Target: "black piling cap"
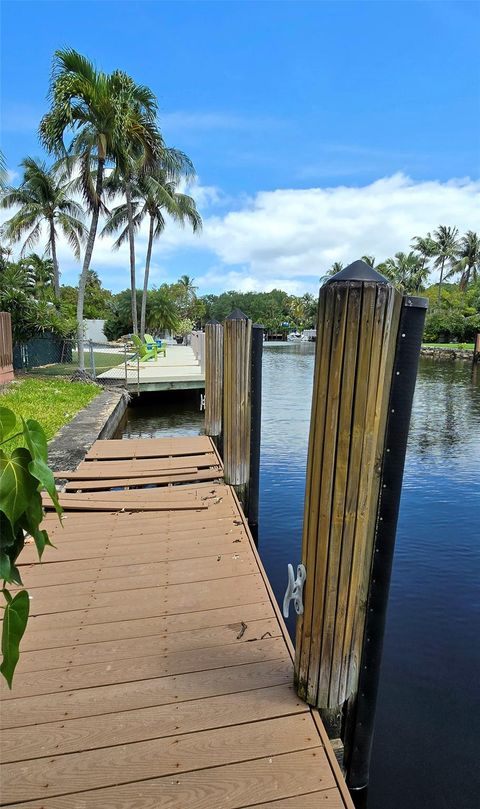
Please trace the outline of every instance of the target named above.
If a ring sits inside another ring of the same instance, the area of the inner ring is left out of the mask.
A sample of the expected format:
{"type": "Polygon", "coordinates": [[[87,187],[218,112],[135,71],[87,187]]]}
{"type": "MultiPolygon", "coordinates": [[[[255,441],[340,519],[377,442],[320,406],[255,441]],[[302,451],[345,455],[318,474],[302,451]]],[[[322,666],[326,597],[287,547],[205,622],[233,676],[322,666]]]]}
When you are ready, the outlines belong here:
{"type": "Polygon", "coordinates": [[[362,260],[357,260],[328,279],[325,283],[328,284],[336,282],[345,282],[352,281],[373,282],[379,284],[390,284],[390,281],[362,260]]]}
{"type": "Polygon", "coordinates": [[[226,318],[226,320],[248,320],[248,318],[239,308],[235,308],[226,318]]]}
{"type": "Polygon", "coordinates": [[[409,295],[404,295],[404,305],[411,308],[421,308],[428,309],[429,303],[427,298],[409,295]]]}
{"type": "Polygon", "coordinates": [[[220,325],[220,322],[217,320],[213,318],[206,321],[205,325],[220,325]]]}

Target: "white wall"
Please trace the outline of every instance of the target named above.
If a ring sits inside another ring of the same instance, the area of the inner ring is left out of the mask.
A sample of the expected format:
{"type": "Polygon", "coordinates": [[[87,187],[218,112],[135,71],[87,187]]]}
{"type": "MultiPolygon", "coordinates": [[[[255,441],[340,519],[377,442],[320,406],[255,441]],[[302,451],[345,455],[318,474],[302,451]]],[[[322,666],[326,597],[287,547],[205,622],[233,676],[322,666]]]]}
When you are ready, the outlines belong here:
{"type": "Polygon", "coordinates": [[[103,331],[103,328],[105,323],[105,319],[84,319],[85,333],[85,339],[100,343],[104,342],[108,342],[103,331]]]}

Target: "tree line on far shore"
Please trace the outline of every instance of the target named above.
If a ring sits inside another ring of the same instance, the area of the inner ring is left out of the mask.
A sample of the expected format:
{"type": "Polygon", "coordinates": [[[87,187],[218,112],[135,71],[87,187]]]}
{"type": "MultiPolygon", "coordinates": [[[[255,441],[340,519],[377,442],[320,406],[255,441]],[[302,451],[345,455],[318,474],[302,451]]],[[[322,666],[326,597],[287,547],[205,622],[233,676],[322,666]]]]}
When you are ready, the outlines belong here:
{"type": "MultiPolygon", "coordinates": [[[[158,334],[166,331],[182,337],[194,328],[202,328],[209,319],[223,321],[234,308],[242,309],[254,322],[262,323],[269,335],[285,336],[289,331],[315,328],[317,315],[317,296],[307,293],[298,297],[277,289],[266,292],[247,292],[227,291],[218,295],[210,294],[198,296],[193,277],[185,275],[175,282],[147,290],[145,322],[147,332],[158,334]]],[[[23,342],[36,334],[49,332],[64,337],[75,335],[78,288],[71,286],[61,286],[59,299],[55,297],[52,260],[33,253],[16,262],[10,261],[4,253],[0,258],[0,309],[11,312],[15,342],[23,342]]],[[[429,300],[424,339],[429,342],[448,341],[471,342],[480,328],[480,282],[477,263],[471,264],[469,278],[465,284],[464,269],[457,282],[450,274],[451,267],[447,267],[447,280],[424,287],[416,282],[413,287],[404,276],[391,278],[401,291],[426,296],[429,300]]],[[[90,268],[86,279],[84,309],[85,317],[105,320],[105,334],[109,340],[116,340],[133,332],[131,297],[130,289],[115,294],[104,288],[96,272],[90,268]]],[[[136,290],[137,310],[141,307],[143,290],[136,290]]],[[[364,256],[373,267],[375,263],[371,256],[364,256]]],[[[335,264],[330,273],[342,268],[335,264]]],[[[383,265],[375,265],[377,270],[382,271],[383,265]]]]}

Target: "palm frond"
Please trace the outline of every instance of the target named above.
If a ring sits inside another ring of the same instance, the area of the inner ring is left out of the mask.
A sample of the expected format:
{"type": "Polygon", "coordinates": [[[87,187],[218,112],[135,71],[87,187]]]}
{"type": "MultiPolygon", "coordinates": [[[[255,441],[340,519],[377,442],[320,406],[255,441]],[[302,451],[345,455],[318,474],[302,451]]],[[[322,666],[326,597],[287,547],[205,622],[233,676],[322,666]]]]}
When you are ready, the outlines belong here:
{"type": "Polygon", "coordinates": [[[58,223],[63,233],[69,244],[76,259],[80,260],[82,240],[84,241],[86,234],[86,229],[83,228],[83,224],[79,229],[78,225],[79,225],[78,221],[61,212],[57,218],[58,223]]]}
{"type": "Polygon", "coordinates": [[[41,234],[42,223],[38,221],[26,239],[21,249],[21,256],[25,255],[26,251],[29,250],[37,244],[41,234]]]}

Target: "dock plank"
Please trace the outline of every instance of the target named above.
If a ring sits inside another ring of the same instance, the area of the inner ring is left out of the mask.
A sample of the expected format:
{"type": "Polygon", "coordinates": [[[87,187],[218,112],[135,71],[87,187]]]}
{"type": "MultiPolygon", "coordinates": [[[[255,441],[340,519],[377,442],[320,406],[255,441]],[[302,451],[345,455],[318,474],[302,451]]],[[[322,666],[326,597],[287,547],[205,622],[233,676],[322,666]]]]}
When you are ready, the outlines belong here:
{"type": "Polygon", "coordinates": [[[4,762],[19,761],[20,750],[23,760],[109,747],[114,738],[116,744],[125,744],[157,738],[163,738],[210,729],[235,725],[270,718],[308,711],[306,705],[299,700],[290,684],[286,684],[184,702],[103,715],[100,723],[94,718],[73,719],[67,722],[53,722],[46,725],[10,728],[2,742],[2,758],[4,762]]]}
{"type": "Polygon", "coordinates": [[[2,686],[1,696],[3,703],[24,696],[50,694],[65,690],[88,689],[101,686],[163,677],[182,673],[195,672],[281,658],[285,653],[281,638],[268,638],[262,641],[253,641],[249,643],[229,644],[218,647],[173,652],[169,653],[161,652],[134,658],[96,662],[92,664],[73,665],[58,669],[50,669],[42,671],[41,677],[35,672],[17,673],[14,693],[2,686]]]}
{"type": "Polygon", "coordinates": [[[69,479],[65,486],[65,492],[78,491],[95,491],[108,490],[119,486],[131,489],[141,489],[146,486],[151,486],[164,487],[174,483],[188,482],[192,480],[217,480],[223,477],[223,472],[219,469],[203,469],[193,468],[166,474],[157,474],[148,476],[145,474],[133,477],[109,478],[98,478],[86,480],[82,478],[69,479]]]}
{"type": "Polygon", "coordinates": [[[3,741],[2,802],[18,809],[127,809],[254,809],[291,809],[295,806],[352,809],[352,804],[317,714],[297,698],[293,688],[293,649],[234,491],[220,480],[224,470],[212,441],[204,436],[95,442],[78,471],[66,474],[70,491],[60,495],[68,510],[61,525],[55,514],[47,513],[44,523],[56,548],[47,548],[42,565],[35,564],[35,547],[27,545],[22,561],[22,575],[31,595],[31,615],[12,691],[1,685],[3,741]]]}
{"type": "Polygon", "coordinates": [[[53,796],[81,790],[87,782],[90,789],[94,789],[171,775],[263,757],[267,744],[272,756],[310,748],[321,748],[313,721],[308,711],[301,714],[239,724],[241,717],[238,713],[235,728],[228,727],[183,734],[174,738],[161,738],[81,752],[6,764],[2,773],[2,801],[13,803],[18,800],[49,799],[53,796]]]}
{"type": "Polygon", "coordinates": [[[57,624],[54,628],[43,630],[39,629],[35,617],[31,618],[21,648],[26,651],[48,649],[67,646],[74,643],[76,647],[83,644],[96,643],[163,634],[180,634],[185,631],[220,627],[224,625],[235,626],[240,631],[242,624],[267,619],[274,616],[274,612],[269,601],[261,601],[257,603],[230,607],[225,607],[170,616],[144,617],[139,619],[131,618],[103,624],[82,624],[83,616],[82,612],[77,626],[65,627],[57,624]]]}
{"type": "MultiPolygon", "coordinates": [[[[106,809],[191,809],[223,809],[227,806],[231,809],[241,809],[263,802],[292,797],[297,797],[297,806],[303,806],[303,797],[310,792],[320,793],[321,789],[330,790],[335,784],[325,753],[320,747],[276,756],[269,756],[240,763],[214,767],[183,774],[127,784],[104,789],[91,790],[48,799],[48,809],[72,809],[72,805],[87,809],[101,808],[106,809]]],[[[47,809],[43,800],[16,804],[17,809],[47,809]]]]}
{"type": "Polygon", "coordinates": [[[53,700],[50,695],[29,696],[5,701],[0,717],[1,728],[20,727],[57,721],[62,722],[81,717],[106,715],[135,709],[170,704],[179,704],[186,701],[291,683],[291,662],[284,656],[278,660],[234,666],[161,678],[121,683],[110,686],[59,692],[53,700]]]}
{"type": "Polygon", "coordinates": [[[51,649],[32,651],[24,651],[17,669],[18,673],[41,671],[102,662],[110,663],[119,660],[140,658],[148,650],[156,649],[164,653],[204,649],[231,644],[238,645],[262,639],[280,637],[280,631],[274,617],[267,619],[263,618],[257,621],[251,621],[247,624],[243,621],[233,624],[164,634],[143,636],[136,638],[82,644],[78,646],[57,647],[53,655],[51,649]]]}

